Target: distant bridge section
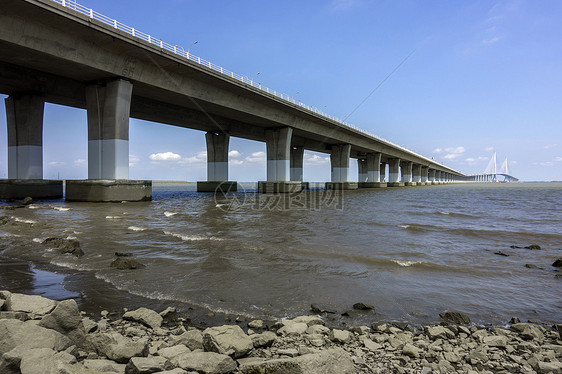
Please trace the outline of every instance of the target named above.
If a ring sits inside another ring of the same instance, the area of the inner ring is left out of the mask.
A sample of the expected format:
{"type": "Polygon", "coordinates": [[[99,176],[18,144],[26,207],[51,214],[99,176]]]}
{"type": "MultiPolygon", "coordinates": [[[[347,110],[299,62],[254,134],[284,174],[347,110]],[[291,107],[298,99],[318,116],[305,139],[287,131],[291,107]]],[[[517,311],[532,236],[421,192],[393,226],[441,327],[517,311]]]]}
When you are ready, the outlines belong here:
{"type": "Polygon", "coordinates": [[[259,183],[260,192],[294,192],[303,189],[303,151],[307,150],[328,153],[331,159],[331,181],[325,188],[350,189],[361,187],[377,187],[432,184],[466,180],[467,176],[456,170],[352,126],[293,99],[195,56],[178,46],[169,44],[69,0],[0,0],[0,93],[10,95],[6,100],[8,128],[8,181],[23,180],[43,181],[42,156],[43,107],[46,102],[86,109],[88,132],[88,181],[67,181],[67,199],[94,201],[148,200],[151,195],[150,181],[129,181],[129,117],[199,130],[206,132],[208,180],[197,187],[201,191],[213,191],[220,188],[236,189],[236,182],[228,180],[228,149],[231,136],[266,142],[267,153],[267,180],[259,183]],[[349,158],[357,159],[359,170],[359,183],[349,181],[349,158]]]}

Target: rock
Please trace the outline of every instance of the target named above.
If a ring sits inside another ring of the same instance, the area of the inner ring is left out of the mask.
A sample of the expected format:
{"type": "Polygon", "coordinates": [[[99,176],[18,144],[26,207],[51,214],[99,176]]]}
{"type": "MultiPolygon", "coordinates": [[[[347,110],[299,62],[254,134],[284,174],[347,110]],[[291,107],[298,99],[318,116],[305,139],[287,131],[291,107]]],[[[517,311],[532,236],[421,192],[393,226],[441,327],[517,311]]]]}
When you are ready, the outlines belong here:
{"type": "Polygon", "coordinates": [[[253,320],[248,323],[248,327],[252,328],[253,329],[262,330],[266,328],[266,325],[264,321],[262,320],[253,320]]]}
{"type": "Polygon", "coordinates": [[[344,344],[348,343],[351,339],[351,335],[349,331],[343,330],[333,329],[329,334],[329,339],[334,342],[342,344],[344,344]]]}
{"type": "Polygon", "coordinates": [[[539,326],[533,324],[527,323],[517,323],[510,326],[512,331],[518,332],[521,337],[526,340],[533,340],[535,339],[540,340],[544,339],[544,334],[539,326]]]}
{"type": "Polygon", "coordinates": [[[119,257],[113,261],[110,265],[110,267],[115,268],[122,270],[126,270],[139,269],[146,267],[145,266],[137,260],[133,258],[121,257],[119,257]]]}
{"type": "Polygon", "coordinates": [[[366,348],[373,353],[378,351],[384,348],[382,345],[375,342],[370,339],[365,338],[364,340],[363,338],[363,343],[365,347],[366,348]]]}
{"type": "Polygon", "coordinates": [[[69,253],[77,257],[80,257],[84,255],[84,253],[81,248],[79,241],[75,239],[71,239],[56,237],[49,237],[43,241],[43,244],[49,245],[58,247],[59,253],[65,254],[69,253]]]}
{"type": "Polygon", "coordinates": [[[331,330],[327,327],[320,325],[314,325],[309,327],[308,327],[306,331],[304,332],[307,334],[322,334],[327,335],[329,334],[331,330]]]}
{"type": "Polygon", "coordinates": [[[173,367],[172,363],[163,357],[155,356],[149,357],[132,357],[126,366],[125,370],[125,374],[149,374],[165,370],[172,369],[173,367]]]}
{"type": "Polygon", "coordinates": [[[502,252],[500,251],[496,252],[494,252],[495,255],[506,256],[504,257],[508,257],[511,255],[502,252]]]}
{"type": "Polygon", "coordinates": [[[157,354],[170,360],[183,354],[188,353],[191,351],[189,348],[182,344],[178,345],[176,345],[171,347],[163,348],[157,351],[157,354]]]}
{"type": "Polygon", "coordinates": [[[290,321],[294,323],[306,323],[308,327],[315,325],[324,325],[324,321],[320,318],[316,316],[300,316],[295,318],[294,318],[290,321]]]}
{"type": "Polygon", "coordinates": [[[293,348],[288,348],[284,349],[279,349],[277,352],[278,355],[283,356],[295,357],[299,355],[299,351],[297,349],[293,348]]]}
{"type": "Polygon", "coordinates": [[[211,352],[191,352],[179,356],[171,361],[174,365],[186,370],[191,370],[205,374],[222,374],[229,373],[236,370],[237,366],[234,360],[230,356],[211,352]]]}
{"type": "Polygon", "coordinates": [[[328,307],[316,304],[311,304],[311,311],[318,314],[325,314],[323,313],[330,314],[335,314],[338,312],[337,311],[328,307]]]}
{"type": "Polygon", "coordinates": [[[559,338],[562,339],[562,324],[556,324],[555,327],[559,335],[559,338]]]}
{"type": "Polygon", "coordinates": [[[41,317],[51,312],[56,306],[57,302],[38,295],[28,295],[13,293],[5,300],[5,310],[10,311],[22,312],[29,313],[32,318],[41,317]]]}
{"type": "Polygon", "coordinates": [[[166,325],[171,325],[176,324],[177,320],[177,312],[176,308],[172,307],[168,307],[163,311],[158,314],[162,317],[162,323],[166,325]]]}
{"type": "Polygon", "coordinates": [[[0,356],[16,347],[21,345],[30,349],[37,348],[48,348],[57,351],[62,351],[72,345],[70,339],[56,331],[44,328],[33,323],[33,321],[23,322],[12,318],[7,320],[0,320],[0,356]]]}
{"type": "Polygon", "coordinates": [[[431,326],[426,328],[426,332],[428,336],[431,340],[442,339],[454,338],[454,334],[448,329],[442,326],[431,326]]]}
{"type": "Polygon", "coordinates": [[[117,257],[133,257],[133,254],[132,253],[116,252],[113,254],[117,257]]]}
{"type": "Polygon", "coordinates": [[[95,331],[98,327],[98,324],[88,317],[84,317],[82,320],[82,323],[84,327],[86,333],[90,333],[95,331]]]}
{"type": "Polygon", "coordinates": [[[124,373],[126,365],[124,364],[119,364],[113,361],[105,359],[87,359],[82,362],[83,366],[89,369],[97,372],[108,373],[124,373]]]}
{"type": "Polygon", "coordinates": [[[525,249],[534,250],[541,250],[541,247],[539,245],[533,244],[525,247],[524,247],[525,249]]]}
{"type": "Polygon", "coordinates": [[[439,315],[444,321],[452,323],[459,325],[468,324],[471,322],[470,319],[467,314],[463,313],[464,312],[452,311],[447,311],[449,312],[440,313],[439,315]]]}
{"type": "Polygon", "coordinates": [[[502,335],[498,336],[492,336],[485,336],[483,339],[483,343],[491,347],[495,347],[504,348],[506,347],[508,342],[508,338],[507,337],[502,335]]]}
{"type": "Polygon", "coordinates": [[[156,312],[152,310],[147,308],[142,307],[132,311],[128,311],[121,317],[125,320],[138,322],[143,324],[153,329],[160,328],[163,320],[162,316],[156,312]]]}
{"type": "Polygon", "coordinates": [[[418,358],[419,356],[419,348],[418,348],[413,345],[409,343],[406,343],[402,349],[402,354],[413,358],[418,358]]]}
{"type": "Polygon", "coordinates": [[[525,264],[525,267],[531,269],[542,269],[540,270],[544,269],[533,264],[525,264]]]}
{"type": "Polygon", "coordinates": [[[221,326],[208,328],[203,332],[203,345],[206,351],[208,351],[231,356],[235,358],[241,357],[253,349],[253,343],[249,336],[245,334],[243,330],[238,325],[225,325],[221,326]]]}
{"type": "Polygon", "coordinates": [[[259,334],[254,334],[249,337],[251,338],[254,348],[259,348],[268,347],[272,345],[276,340],[278,336],[274,333],[270,331],[266,331],[266,332],[259,334]]]}
{"type": "Polygon", "coordinates": [[[57,331],[65,335],[76,345],[81,345],[85,335],[85,330],[82,324],[82,318],[77,303],[72,299],[60,301],[52,312],[42,318],[38,326],[40,326],[57,331]]]}
{"type": "Polygon", "coordinates": [[[259,373],[276,374],[351,374],[356,372],[350,355],[342,349],[336,348],[312,354],[308,354],[293,358],[269,360],[260,362],[258,361],[241,364],[239,368],[240,373],[245,374],[255,374],[259,373]]]}
{"type": "Polygon", "coordinates": [[[305,323],[298,323],[291,321],[284,321],[284,325],[276,332],[279,334],[283,336],[297,336],[301,335],[306,332],[307,328],[308,330],[308,325],[305,323]]]}
{"type": "Polygon", "coordinates": [[[203,334],[198,330],[191,330],[177,336],[170,336],[169,341],[172,345],[182,344],[188,347],[190,350],[203,349],[203,334]]]}
{"type": "Polygon", "coordinates": [[[21,321],[26,321],[29,319],[27,313],[23,312],[5,311],[1,311],[0,314],[0,319],[17,319],[21,321]]]}
{"type": "Polygon", "coordinates": [[[552,262],[552,266],[557,267],[562,267],[562,258],[560,258],[556,260],[555,260],[553,264],[552,262]]]}
{"type": "Polygon", "coordinates": [[[521,322],[519,318],[517,317],[512,317],[509,323],[510,323],[510,325],[516,324],[521,322]]]}
{"type": "Polygon", "coordinates": [[[29,197],[25,197],[22,201],[21,204],[26,206],[32,204],[34,202],[33,198],[29,197]]]}
{"type": "Polygon", "coordinates": [[[98,355],[106,357],[116,362],[125,364],[133,357],[146,357],[148,353],[148,345],[146,341],[142,340],[134,341],[119,334],[120,333],[100,333],[88,334],[85,339],[84,348],[91,351],[95,351],[98,355]]]}
{"type": "Polygon", "coordinates": [[[562,365],[559,361],[555,361],[547,362],[539,361],[537,365],[537,373],[542,374],[562,374],[562,365]]]}
{"type": "Polygon", "coordinates": [[[369,304],[365,304],[360,302],[358,303],[353,304],[353,309],[358,310],[370,310],[374,309],[374,306],[369,304]]]}
{"type": "Polygon", "coordinates": [[[163,371],[154,374],[197,374],[197,372],[191,372],[189,373],[183,369],[179,368],[175,368],[175,369],[163,371]]]}
{"type": "Polygon", "coordinates": [[[33,374],[56,373],[74,373],[78,371],[70,369],[71,365],[76,363],[76,358],[70,354],[65,352],[55,352],[54,350],[47,348],[37,348],[26,351],[24,355],[21,357],[20,368],[22,374],[33,374]]]}

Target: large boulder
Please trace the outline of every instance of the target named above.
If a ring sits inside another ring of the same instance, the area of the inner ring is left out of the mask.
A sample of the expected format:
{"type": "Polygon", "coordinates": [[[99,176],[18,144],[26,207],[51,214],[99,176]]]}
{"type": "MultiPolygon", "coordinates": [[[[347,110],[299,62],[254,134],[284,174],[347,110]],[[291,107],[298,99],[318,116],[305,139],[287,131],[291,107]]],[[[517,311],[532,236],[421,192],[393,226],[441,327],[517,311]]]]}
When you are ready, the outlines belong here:
{"type": "Polygon", "coordinates": [[[80,246],[79,241],[75,239],[71,239],[55,237],[46,238],[42,243],[49,246],[53,246],[58,248],[59,253],[64,254],[68,253],[73,255],[77,257],[80,257],[84,255],[84,253],[80,246]]]}
{"type": "Polygon", "coordinates": [[[12,293],[6,298],[4,308],[6,311],[23,312],[28,313],[33,318],[41,317],[51,312],[56,306],[57,302],[38,295],[26,295],[22,294],[12,293]]]}
{"type": "Polygon", "coordinates": [[[294,358],[268,360],[266,361],[254,361],[241,364],[238,370],[243,374],[267,373],[268,374],[351,374],[355,373],[353,362],[349,354],[340,348],[326,350],[319,353],[308,354],[294,358]]]}
{"type": "Polygon", "coordinates": [[[533,339],[541,340],[544,338],[544,334],[540,326],[534,324],[528,323],[517,323],[510,326],[512,331],[518,332],[521,337],[526,340],[535,340],[533,339]]]}
{"type": "Polygon", "coordinates": [[[127,365],[125,369],[125,374],[147,374],[159,372],[173,368],[173,364],[164,357],[156,356],[152,356],[148,357],[135,357],[131,358],[127,365]]]}
{"type": "Polygon", "coordinates": [[[225,374],[234,371],[237,367],[235,361],[229,356],[212,352],[191,352],[179,356],[173,359],[172,358],[172,363],[176,366],[189,371],[194,371],[205,374],[225,374]]]}
{"type": "Polygon", "coordinates": [[[251,338],[254,348],[270,347],[268,346],[270,346],[275,342],[277,338],[276,334],[270,331],[267,331],[260,334],[254,334],[249,337],[251,338]]]}
{"type": "Polygon", "coordinates": [[[445,327],[441,326],[430,326],[425,329],[426,332],[428,337],[432,340],[441,339],[445,339],[454,338],[454,334],[452,331],[445,327]]]}
{"type": "Polygon", "coordinates": [[[183,344],[179,344],[174,346],[163,348],[157,351],[158,355],[170,360],[183,354],[191,352],[191,350],[183,344]]]}
{"type": "Polygon", "coordinates": [[[82,322],[82,318],[77,303],[72,299],[60,301],[52,312],[42,318],[38,326],[40,326],[57,331],[65,335],[76,345],[81,345],[85,337],[85,330],[82,322]]]}
{"type": "Polygon", "coordinates": [[[169,337],[169,344],[174,345],[182,344],[188,347],[190,350],[203,349],[203,335],[201,331],[194,329],[195,330],[190,330],[180,335],[173,335],[169,337]]]}
{"type": "Polygon", "coordinates": [[[153,329],[160,328],[163,320],[162,316],[158,313],[152,310],[147,308],[142,307],[133,311],[129,311],[124,314],[122,318],[125,320],[133,321],[137,322],[142,323],[153,329]]]}
{"type": "Polygon", "coordinates": [[[234,358],[238,358],[243,356],[254,348],[251,338],[237,325],[223,325],[225,326],[220,326],[208,328],[203,332],[203,345],[206,351],[214,352],[231,356],[234,358]]]}
{"type": "Polygon", "coordinates": [[[452,311],[447,311],[449,312],[440,313],[439,315],[444,321],[458,325],[465,325],[471,323],[470,319],[467,314],[463,313],[464,312],[452,311]]]}
{"type": "Polygon", "coordinates": [[[133,258],[123,257],[119,257],[113,261],[110,265],[110,267],[119,269],[120,270],[131,270],[144,268],[145,266],[137,260],[133,258]]]}
{"type": "Polygon", "coordinates": [[[119,364],[111,360],[103,359],[87,359],[83,361],[84,367],[93,371],[104,373],[124,373],[126,365],[124,364],[119,364]]]}
{"type": "Polygon", "coordinates": [[[143,340],[134,341],[131,339],[125,337],[118,333],[95,333],[86,335],[84,347],[87,350],[96,352],[98,355],[106,357],[116,362],[126,364],[133,357],[146,357],[149,351],[147,341],[143,340]]]}
{"type": "Polygon", "coordinates": [[[10,351],[16,347],[21,345],[30,348],[48,348],[57,351],[61,351],[67,348],[72,344],[69,338],[56,331],[39,326],[32,321],[24,322],[13,319],[0,320],[0,355],[10,351]]]}
{"type": "Polygon", "coordinates": [[[26,351],[21,360],[20,369],[22,374],[34,374],[57,373],[72,373],[71,369],[72,365],[77,363],[76,358],[67,352],[56,352],[48,348],[37,348],[26,351]]]}

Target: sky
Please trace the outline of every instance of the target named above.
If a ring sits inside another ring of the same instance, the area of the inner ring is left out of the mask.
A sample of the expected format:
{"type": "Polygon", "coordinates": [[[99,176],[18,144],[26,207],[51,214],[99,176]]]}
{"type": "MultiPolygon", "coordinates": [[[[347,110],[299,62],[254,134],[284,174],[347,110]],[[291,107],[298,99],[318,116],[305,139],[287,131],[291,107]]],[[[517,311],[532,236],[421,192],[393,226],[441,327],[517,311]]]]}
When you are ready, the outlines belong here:
{"type": "MultiPolygon", "coordinates": [[[[295,1],[135,0],[79,0],[81,4],[173,45],[180,45],[191,53],[320,109],[381,137],[467,174],[483,173],[493,154],[497,152],[498,166],[508,157],[510,174],[522,180],[562,180],[562,2],[557,0],[470,1],[358,0],[295,1]]],[[[206,181],[205,140],[203,132],[132,119],[130,123],[130,179],[206,181]]],[[[85,110],[45,104],[43,146],[44,178],[87,179],[87,127],[85,110]]],[[[240,181],[266,180],[265,144],[238,138],[230,138],[230,179],[240,181]]],[[[305,152],[304,180],[325,181],[330,179],[329,154],[305,152]]],[[[7,178],[7,143],[5,108],[0,104],[0,178],[7,178]]],[[[353,158],[350,162],[350,180],[357,180],[357,165],[353,158]]]]}

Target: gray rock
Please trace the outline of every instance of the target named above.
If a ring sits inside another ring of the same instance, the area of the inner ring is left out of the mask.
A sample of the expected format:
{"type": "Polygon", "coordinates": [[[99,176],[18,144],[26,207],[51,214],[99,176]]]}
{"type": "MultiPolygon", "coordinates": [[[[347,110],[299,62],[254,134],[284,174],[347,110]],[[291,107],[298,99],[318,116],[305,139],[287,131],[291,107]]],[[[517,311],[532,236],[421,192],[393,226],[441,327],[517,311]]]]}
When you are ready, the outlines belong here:
{"type": "Polygon", "coordinates": [[[552,266],[557,267],[562,267],[562,258],[560,258],[556,260],[552,263],[552,266]]]}
{"type": "Polygon", "coordinates": [[[57,351],[62,351],[72,345],[70,339],[56,331],[44,328],[33,323],[33,321],[24,322],[13,319],[8,320],[0,320],[0,356],[20,345],[24,346],[30,349],[35,348],[48,348],[57,351]]]}
{"type": "Polygon", "coordinates": [[[507,337],[502,335],[498,336],[492,336],[485,336],[483,339],[483,343],[491,347],[497,347],[504,348],[506,347],[508,342],[508,338],[507,337]]]}
{"type": "Polygon", "coordinates": [[[553,361],[547,362],[539,361],[537,365],[537,373],[542,374],[562,374],[562,364],[558,361],[553,361]]]}
{"type": "Polygon", "coordinates": [[[160,315],[163,319],[162,323],[166,325],[175,324],[177,321],[177,312],[176,308],[172,307],[168,307],[163,311],[159,313],[160,315]]]}
{"type": "Polygon", "coordinates": [[[82,324],[82,318],[77,303],[72,299],[60,301],[52,312],[42,318],[38,326],[40,326],[57,331],[65,335],[76,345],[81,345],[85,337],[85,330],[82,324]]]}
{"type": "Polygon", "coordinates": [[[249,336],[245,334],[243,330],[238,325],[223,325],[225,326],[220,326],[208,328],[203,332],[203,345],[206,351],[214,352],[231,356],[235,358],[241,357],[253,349],[253,343],[249,336]]]}
{"type": "Polygon", "coordinates": [[[160,328],[163,320],[163,317],[158,313],[152,310],[147,308],[142,307],[133,311],[129,311],[124,314],[122,318],[125,320],[133,321],[145,324],[145,325],[154,329],[160,328]]]}
{"type": "Polygon", "coordinates": [[[56,237],[49,237],[51,238],[46,238],[43,242],[44,245],[54,246],[58,248],[59,253],[65,254],[68,253],[73,255],[77,257],[80,257],[84,255],[84,253],[80,246],[79,241],[75,239],[71,239],[56,237]]]}
{"type": "Polygon", "coordinates": [[[182,344],[188,347],[190,350],[203,349],[203,334],[198,330],[190,330],[180,335],[174,336],[170,336],[169,341],[171,345],[175,345],[182,344]]]}
{"type": "Polygon", "coordinates": [[[402,354],[413,358],[418,358],[420,354],[420,352],[419,348],[418,348],[413,345],[409,343],[406,343],[402,349],[402,354]]]}
{"type": "Polygon", "coordinates": [[[82,363],[85,368],[95,371],[105,373],[111,373],[124,374],[126,365],[124,364],[119,364],[113,361],[105,359],[85,359],[82,363]]]}
{"type": "Polygon", "coordinates": [[[442,319],[447,322],[453,323],[459,325],[465,325],[471,323],[470,319],[467,314],[463,313],[464,312],[453,311],[450,311],[442,313],[439,314],[442,319]]]}
{"type": "Polygon", "coordinates": [[[348,343],[351,339],[351,335],[349,331],[343,330],[333,329],[329,334],[328,336],[330,340],[336,343],[344,344],[348,343]]]}
{"type": "Polygon", "coordinates": [[[64,372],[64,368],[76,363],[76,358],[73,356],[65,352],[55,352],[54,350],[47,348],[35,348],[27,351],[23,356],[20,363],[20,369],[22,374],[34,374],[55,373],[64,372]]]}
{"type": "Polygon", "coordinates": [[[329,314],[335,314],[338,312],[337,311],[333,309],[326,306],[315,304],[311,304],[311,310],[313,313],[322,314],[324,313],[329,314]]]}
{"type": "Polygon", "coordinates": [[[177,345],[170,347],[163,348],[157,351],[158,355],[166,358],[169,360],[176,357],[186,353],[187,353],[191,352],[189,348],[182,344],[178,345],[177,345]]]}
{"type": "Polygon", "coordinates": [[[358,303],[353,304],[353,309],[358,310],[370,310],[374,309],[374,306],[369,304],[365,304],[360,302],[358,303]]]}
{"type": "Polygon", "coordinates": [[[28,320],[29,319],[27,313],[23,312],[5,311],[1,311],[0,314],[0,319],[17,319],[23,322],[28,320]]]}
{"type": "Polygon", "coordinates": [[[283,356],[295,357],[299,355],[299,351],[297,349],[293,348],[286,348],[282,349],[279,349],[277,352],[278,355],[283,356]]]}
{"type": "Polygon", "coordinates": [[[320,325],[315,325],[308,327],[305,332],[307,334],[322,334],[327,335],[329,334],[331,330],[327,327],[320,325]]]}
{"type": "Polygon", "coordinates": [[[356,372],[350,355],[342,349],[336,348],[312,354],[308,354],[294,358],[280,359],[271,360],[260,362],[252,362],[241,364],[239,368],[240,373],[245,374],[255,374],[259,373],[276,374],[351,374],[356,372]]]}
{"type": "Polygon", "coordinates": [[[249,337],[251,338],[254,348],[259,348],[268,347],[272,345],[276,340],[277,339],[277,335],[275,333],[268,331],[265,332],[260,334],[254,334],[249,337]]]}
{"type": "Polygon", "coordinates": [[[21,204],[24,205],[28,205],[33,204],[34,201],[33,198],[28,196],[29,197],[25,197],[22,201],[21,204]]]}
{"type": "Polygon", "coordinates": [[[442,326],[430,326],[425,329],[426,332],[428,336],[431,340],[442,339],[454,338],[454,334],[448,329],[442,326]]]}
{"type": "Polygon", "coordinates": [[[307,331],[308,327],[307,323],[302,322],[302,323],[290,321],[283,321],[284,325],[278,331],[277,329],[277,333],[283,336],[297,336],[301,335],[307,331]]]}
{"type": "Polygon", "coordinates": [[[544,339],[544,334],[540,327],[536,325],[528,323],[517,323],[510,326],[512,331],[518,332],[521,337],[526,340],[533,340],[535,339],[540,340],[544,339]]]}
{"type": "Polygon", "coordinates": [[[370,339],[365,338],[364,340],[363,338],[363,344],[368,350],[372,352],[376,352],[384,348],[383,347],[382,345],[375,342],[370,339]]]}
{"type": "Polygon", "coordinates": [[[90,318],[89,317],[85,317],[82,319],[82,323],[86,333],[90,333],[95,331],[98,327],[98,324],[90,318]]]}
{"type": "Polygon", "coordinates": [[[85,339],[84,348],[90,351],[95,351],[98,355],[106,357],[116,362],[125,364],[133,357],[146,357],[148,353],[148,344],[145,340],[134,341],[123,336],[117,333],[96,333],[92,334],[88,334],[85,339]]]}
{"type": "Polygon", "coordinates": [[[122,270],[131,270],[144,268],[145,266],[137,260],[133,258],[121,257],[119,257],[113,261],[110,265],[110,267],[122,270]]]}
{"type": "MultiPolygon", "coordinates": [[[[308,327],[315,325],[324,325],[324,321],[319,317],[315,316],[301,316],[294,318],[290,321],[294,323],[303,323],[307,324],[308,327]]],[[[286,320],[283,322],[287,322],[290,320],[286,320]]]]}
{"type": "MultiPolygon", "coordinates": [[[[189,374],[186,370],[179,368],[175,368],[175,369],[163,371],[155,373],[153,374],[189,374]]],[[[197,372],[196,372],[192,372],[190,373],[197,374],[197,372]]]]}
{"type": "Polygon", "coordinates": [[[172,363],[163,357],[157,356],[151,356],[149,357],[132,357],[126,366],[125,374],[150,374],[161,371],[172,369],[173,367],[172,363]]]}
{"type": "Polygon", "coordinates": [[[171,361],[174,365],[186,370],[193,370],[199,373],[208,374],[225,374],[234,371],[237,367],[235,361],[229,356],[212,352],[191,352],[178,356],[171,361]]]}
{"type": "Polygon", "coordinates": [[[28,313],[33,317],[31,318],[41,317],[51,312],[56,306],[57,302],[38,295],[26,295],[13,293],[6,299],[4,308],[8,311],[23,312],[28,313]]]}
{"type": "Polygon", "coordinates": [[[264,321],[262,320],[253,320],[248,323],[248,327],[255,329],[261,330],[266,328],[266,325],[264,321]]]}

